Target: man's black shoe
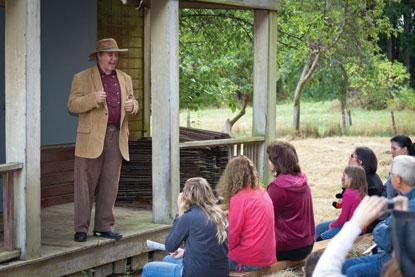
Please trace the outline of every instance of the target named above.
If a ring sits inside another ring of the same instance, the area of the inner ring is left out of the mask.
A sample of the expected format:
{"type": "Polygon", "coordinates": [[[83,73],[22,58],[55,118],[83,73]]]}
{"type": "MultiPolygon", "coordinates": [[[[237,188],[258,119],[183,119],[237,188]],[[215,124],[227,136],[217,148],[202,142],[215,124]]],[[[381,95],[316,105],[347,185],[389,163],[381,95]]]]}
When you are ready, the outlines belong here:
{"type": "Polygon", "coordinates": [[[94,236],[106,238],[116,240],[118,240],[122,238],[122,235],[118,233],[112,232],[114,231],[110,231],[102,232],[94,231],[93,234],[94,236]]]}
{"type": "Polygon", "coordinates": [[[74,241],[79,242],[85,242],[87,239],[87,233],[83,232],[76,232],[74,236],[74,241]]]}

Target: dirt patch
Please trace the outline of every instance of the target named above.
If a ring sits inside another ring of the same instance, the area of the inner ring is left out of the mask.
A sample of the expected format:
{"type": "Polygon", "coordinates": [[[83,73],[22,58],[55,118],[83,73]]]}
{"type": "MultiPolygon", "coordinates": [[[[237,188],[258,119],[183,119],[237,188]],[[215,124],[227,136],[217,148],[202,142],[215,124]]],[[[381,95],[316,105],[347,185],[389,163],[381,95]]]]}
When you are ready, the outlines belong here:
{"type": "Polygon", "coordinates": [[[291,143],[296,147],[303,172],[307,175],[312,191],[316,224],[325,220],[335,219],[338,215],[340,211],[335,209],[331,206],[335,193],[340,190],[342,173],[348,161],[350,155],[357,146],[366,146],[372,149],[375,153],[378,159],[378,174],[384,182],[389,174],[392,157],[391,159],[389,138],[385,137],[329,137],[318,139],[308,139],[292,140],[291,143]]]}

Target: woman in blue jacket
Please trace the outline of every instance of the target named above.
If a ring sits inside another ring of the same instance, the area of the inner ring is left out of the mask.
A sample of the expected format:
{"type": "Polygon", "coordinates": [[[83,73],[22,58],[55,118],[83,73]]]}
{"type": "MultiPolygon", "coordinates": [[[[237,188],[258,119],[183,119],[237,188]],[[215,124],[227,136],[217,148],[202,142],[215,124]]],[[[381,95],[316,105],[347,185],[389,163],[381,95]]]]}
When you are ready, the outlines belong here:
{"type": "Polygon", "coordinates": [[[165,257],[162,262],[150,262],[144,266],[142,276],[145,277],[156,276],[160,277],[169,276],[175,277],[182,276],[198,276],[202,277],[223,276],[228,276],[228,260],[227,235],[225,227],[226,223],[226,215],[216,203],[216,199],[210,186],[204,178],[192,178],[187,180],[184,186],[183,191],[178,198],[178,214],[174,220],[172,229],[166,240],[166,250],[172,254],[165,257]],[[185,249],[179,248],[183,241],[185,245],[185,249]]]}

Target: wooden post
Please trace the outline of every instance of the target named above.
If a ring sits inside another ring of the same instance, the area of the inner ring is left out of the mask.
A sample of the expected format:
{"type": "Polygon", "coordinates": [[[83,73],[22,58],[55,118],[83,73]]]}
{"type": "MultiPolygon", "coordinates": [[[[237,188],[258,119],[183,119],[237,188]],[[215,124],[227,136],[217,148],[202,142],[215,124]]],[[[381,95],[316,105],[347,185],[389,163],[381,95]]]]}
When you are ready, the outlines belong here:
{"type": "Polygon", "coordinates": [[[265,149],[268,144],[275,139],[276,133],[276,74],[277,70],[276,65],[276,38],[277,34],[276,23],[276,13],[272,11],[260,10],[254,10],[254,86],[253,109],[253,136],[264,136],[265,142],[260,145],[257,154],[257,167],[259,175],[265,184],[269,183],[272,178],[267,166],[267,158],[265,153],[265,149]]]}
{"type": "Polygon", "coordinates": [[[4,248],[9,251],[14,250],[14,239],[13,235],[14,219],[14,210],[13,187],[13,173],[4,173],[3,176],[3,219],[4,239],[3,237],[4,243],[4,248]]]}
{"type": "Polygon", "coordinates": [[[151,34],[151,85],[152,129],[152,172],[153,194],[153,221],[156,223],[170,223],[176,212],[176,202],[179,189],[179,98],[178,34],[179,28],[178,22],[179,18],[178,15],[179,5],[178,0],[159,0],[152,2],[150,22],[151,34]]]}
{"type": "Polygon", "coordinates": [[[150,125],[151,111],[150,107],[151,103],[150,98],[151,76],[150,72],[151,68],[151,31],[150,26],[151,10],[148,8],[144,8],[144,53],[143,57],[144,61],[144,79],[143,81],[144,97],[143,101],[144,119],[143,125],[144,129],[144,137],[151,137],[150,130],[150,125]]]}
{"type": "Polygon", "coordinates": [[[34,258],[40,255],[41,237],[40,204],[40,102],[41,94],[40,73],[40,0],[5,0],[5,94],[6,112],[5,116],[6,134],[6,162],[23,162],[23,170],[14,174],[15,193],[14,202],[16,247],[21,249],[22,259],[34,258]]]}

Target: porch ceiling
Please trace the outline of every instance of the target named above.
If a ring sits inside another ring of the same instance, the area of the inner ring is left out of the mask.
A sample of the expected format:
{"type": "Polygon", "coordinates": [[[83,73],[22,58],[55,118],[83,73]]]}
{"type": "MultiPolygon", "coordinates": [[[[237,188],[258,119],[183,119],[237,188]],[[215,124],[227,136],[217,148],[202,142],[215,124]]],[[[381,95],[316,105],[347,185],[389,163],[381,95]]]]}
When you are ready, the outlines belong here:
{"type": "MultiPolygon", "coordinates": [[[[216,9],[255,9],[272,10],[276,11],[279,7],[279,0],[260,0],[262,1],[254,0],[179,0],[180,8],[193,8],[216,9]]],[[[151,0],[144,0],[144,6],[151,7],[151,0]]]]}

